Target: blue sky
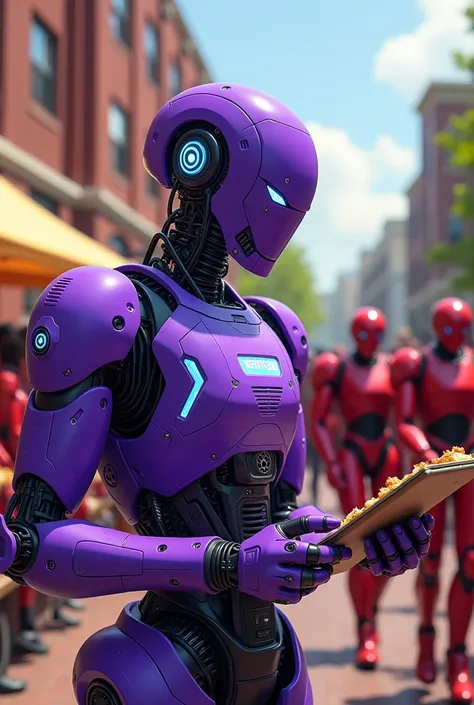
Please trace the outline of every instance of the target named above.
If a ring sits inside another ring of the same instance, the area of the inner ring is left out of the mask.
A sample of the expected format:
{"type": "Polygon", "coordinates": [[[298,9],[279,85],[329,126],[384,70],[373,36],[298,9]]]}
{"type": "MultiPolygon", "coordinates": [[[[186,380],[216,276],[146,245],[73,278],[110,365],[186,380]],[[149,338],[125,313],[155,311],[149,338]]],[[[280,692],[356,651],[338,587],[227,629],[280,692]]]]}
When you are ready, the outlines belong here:
{"type": "Polygon", "coordinates": [[[403,216],[406,205],[402,195],[416,173],[419,138],[419,124],[414,107],[428,80],[451,77],[450,48],[459,46],[460,32],[465,30],[458,15],[462,0],[398,0],[394,2],[376,2],[372,0],[239,0],[235,2],[220,0],[177,0],[215,80],[241,83],[263,90],[282,100],[310,125],[320,157],[320,183],[312,211],[295,238],[307,247],[308,256],[323,290],[333,289],[339,272],[357,267],[359,249],[373,245],[386,218],[403,216]]]}

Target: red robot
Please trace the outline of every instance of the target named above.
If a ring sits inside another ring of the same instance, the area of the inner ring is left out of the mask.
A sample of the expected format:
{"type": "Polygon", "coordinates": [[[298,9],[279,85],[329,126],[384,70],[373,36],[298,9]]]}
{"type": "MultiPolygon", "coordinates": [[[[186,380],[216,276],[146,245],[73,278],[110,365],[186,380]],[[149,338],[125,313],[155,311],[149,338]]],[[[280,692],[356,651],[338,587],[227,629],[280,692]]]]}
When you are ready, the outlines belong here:
{"type": "MultiPolygon", "coordinates": [[[[377,352],[386,328],[384,314],[375,308],[365,307],[357,310],[352,318],[351,331],[356,347],[354,354],[341,357],[333,353],[322,354],[317,361],[313,373],[314,398],[312,407],[311,426],[314,441],[325,465],[329,482],[338,492],[343,513],[347,514],[355,507],[360,507],[366,502],[365,477],[370,480],[372,493],[376,494],[387,478],[400,475],[400,457],[387,424],[393,401],[393,395],[389,357],[377,352]],[[331,413],[335,402],[345,427],[341,445],[338,451],[330,425],[331,413]]],[[[356,667],[363,669],[374,669],[378,662],[376,619],[377,606],[387,580],[376,576],[356,566],[349,574],[349,590],[358,622],[358,647],[356,655],[356,667]]]]}
{"type": "MultiPolygon", "coordinates": [[[[392,371],[396,397],[396,422],[400,440],[418,461],[425,461],[440,455],[444,450],[456,446],[464,447],[468,453],[474,451],[474,438],[471,434],[471,425],[474,418],[474,371],[473,350],[465,345],[472,323],[472,312],[466,302],[456,298],[446,298],[435,304],[432,323],[436,339],[434,343],[418,351],[410,348],[401,349],[395,354],[392,371]]],[[[453,702],[473,702],[473,689],[465,646],[465,641],[474,603],[474,483],[470,483],[453,494],[455,542],[458,559],[458,571],[451,586],[448,602],[450,633],[447,660],[447,676],[453,702]]],[[[417,676],[423,682],[432,683],[436,677],[434,613],[438,594],[438,581],[446,518],[446,501],[432,511],[436,521],[429,554],[422,560],[417,582],[417,596],[420,620],[419,633],[419,655],[417,665],[417,676]]]]}

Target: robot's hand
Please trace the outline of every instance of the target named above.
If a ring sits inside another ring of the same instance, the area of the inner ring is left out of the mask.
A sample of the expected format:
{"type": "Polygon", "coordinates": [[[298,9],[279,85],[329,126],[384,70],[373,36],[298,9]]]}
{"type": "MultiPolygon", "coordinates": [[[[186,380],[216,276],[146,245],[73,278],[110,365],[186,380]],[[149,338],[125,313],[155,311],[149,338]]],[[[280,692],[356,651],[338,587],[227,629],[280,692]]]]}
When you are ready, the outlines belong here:
{"type": "Polygon", "coordinates": [[[327,477],[328,481],[333,488],[337,490],[344,490],[347,486],[346,479],[343,470],[341,466],[338,462],[334,462],[327,465],[326,469],[327,477]]]}
{"type": "Polygon", "coordinates": [[[366,558],[360,563],[361,567],[368,568],[375,576],[383,575],[387,577],[393,577],[404,574],[406,570],[414,569],[418,567],[421,558],[427,554],[430,546],[431,532],[434,526],[434,518],[429,514],[424,514],[421,518],[413,517],[405,522],[395,525],[386,530],[377,532],[375,536],[366,539],[365,544],[366,558]]]}
{"type": "Polygon", "coordinates": [[[430,448],[430,449],[426,450],[421,453],[421,462],[429,462],[434,459],[438,458],[439,454],[437,452],[430,448]]]}
{"type": "MultiPolygon", "coordinates": [[[[340,520],[333,516],[329,515],[319,508],[312,505],[299,507],[291,512],[288,517],[289,520],[298,519],[309,515],[312,517],[325,517],[331,519],[331,526],[335,526],[336,522],[340,523],[340,520]]],[[[324,538],[326,534],[331,532],[333,528],[317,533],[315,532],[303,535],[299,537],[303,542],[310,543],[319,543],[324,538]]],[[[325,523],[327,527],[327,521],[325,523]]]]}
{"type": "Polygon", "coordinates": [[[9,529],[6,524],[4,516],[0,514],[0,573],[5,573],[12,565],[16,557],[18,548],[17,541],[14,534],[9,529]]]}
{"type": "Polygon", "coordinates": [[[333,570],[331,566],[351,557],[351,552],[349,548],[321,546],[297,540],[300,535],[314,532],[323,533],[336,529],[341,521],[331,516],[321,514],[316,516],[305,516],[268,526],[251,538],[244,541],[240,547],[238,563],[238,586],[241,591],[265,600],[287,604],[296,604],[305,596],[329,580],[333,570]]]}

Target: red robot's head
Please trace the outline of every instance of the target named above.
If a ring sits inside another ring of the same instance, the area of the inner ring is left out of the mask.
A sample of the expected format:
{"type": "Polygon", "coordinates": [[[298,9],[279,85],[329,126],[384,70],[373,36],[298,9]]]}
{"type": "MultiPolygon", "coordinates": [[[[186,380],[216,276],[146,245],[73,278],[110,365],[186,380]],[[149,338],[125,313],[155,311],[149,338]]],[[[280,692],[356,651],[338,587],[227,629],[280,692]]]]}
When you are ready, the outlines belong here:
{"type": "Polygon", "coordinates": [[[466,343],[472,323],[472,312],[470,307],[465,301],[452,297],[450,298],[445,298],[436,303],[433,310],[432,321],[433,328],[438,340],[446,350],[454,354],[466,343]]]}
{"type": "Polygon", "coordinates": [[[356,310],[351,322],[351,332],[356,344],[357,351],[363,358],[371,358],[378,348],[386,330],[386,322],[384,314],[379,310],[373,307],[364,307],[356,310]]]}

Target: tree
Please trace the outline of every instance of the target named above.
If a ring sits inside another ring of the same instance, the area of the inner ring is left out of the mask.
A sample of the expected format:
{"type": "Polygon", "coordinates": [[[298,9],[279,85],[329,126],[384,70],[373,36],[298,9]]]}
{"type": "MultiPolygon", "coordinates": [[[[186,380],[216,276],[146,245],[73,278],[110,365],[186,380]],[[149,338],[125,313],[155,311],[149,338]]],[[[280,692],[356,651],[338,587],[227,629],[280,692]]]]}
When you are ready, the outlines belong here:
{"type": "Polygon", "coordinates": [[[307,261],[304,249],[297,245],[290,243],[274,266],[269,276],[265,278],[259,277],[242,269],[239,270],[237,289],[242,296],[256,295],[277,299],[288,306],[300,317],[308,331],[324,321],[324,314],[315,287],[315,278],[310,266],[307,261]]]}
{"type": "MultiPolygon", "coordinates": [[[[436,142],[439,146],[449,152],[452,165],[461,170],[465,175],[465,181],[454,186],[454,201],[452,209],[453,214],[471,226],[474,221],[474,109],[470,109],[461,115],[451,116],[449,129],[437,135],[436,142]]],[[[460,267],[461,273],[452,282],[453,288],[459,291],[474,291],[474,234],[469,233],[464,239],[455,244],[437,243],[429,254],[428,259],[432,264],[452,264],[460,267]]],[[[474,81],[474,55],[467,55],[458,53],[453,56],[456,64],[462,69],[469,73],[472,81],[474,81]]],[[[470,4],[465,13],[471,24],[471,31],[474,32],[474,4],[470,4]]]]}

